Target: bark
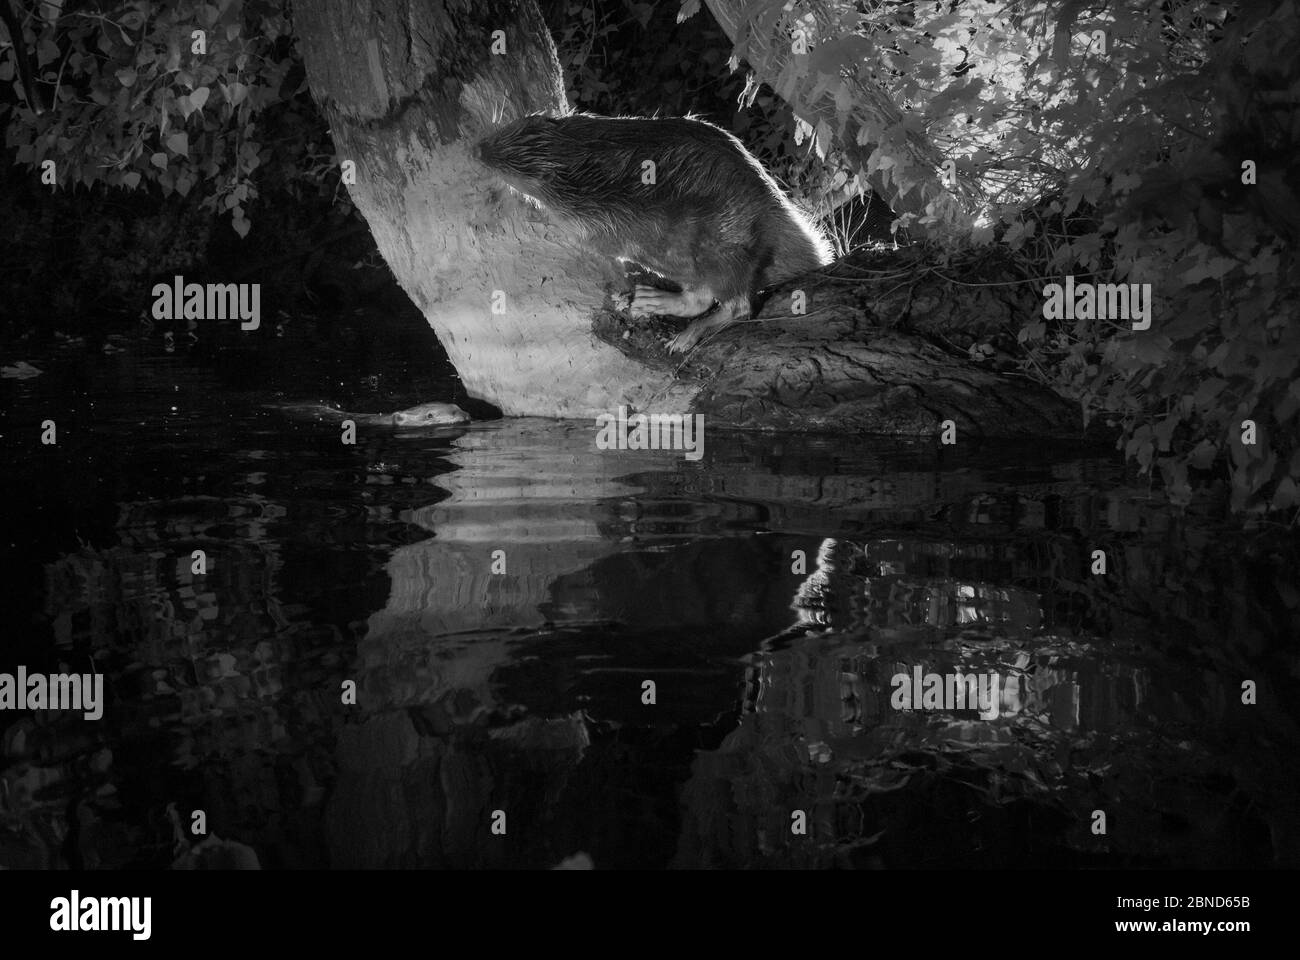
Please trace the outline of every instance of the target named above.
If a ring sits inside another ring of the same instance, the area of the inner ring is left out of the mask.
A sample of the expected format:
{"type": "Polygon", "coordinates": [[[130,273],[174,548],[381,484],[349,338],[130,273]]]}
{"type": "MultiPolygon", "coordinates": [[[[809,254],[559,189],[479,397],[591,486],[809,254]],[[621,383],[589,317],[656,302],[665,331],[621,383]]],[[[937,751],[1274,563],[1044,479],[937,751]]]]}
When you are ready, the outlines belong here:
{"type": "MultiPolygon", "coordinates": [[[[316,0],[297,9],[295,22],[312,90],[329,119],[339,157],[357,164],[357,184],[348,188],[398,281],[426,316],[472,396],[488,400],[508,415],[590,418],[622,406],[651,413],[703,412],[711,425],[788,429],[862,430],[924,435],[950,416],[975,435],[1069,435],[1078,427],[1072,410],[1049,394],[978,370],[903,332],[869,335],[868,326],[881,319],[861,310],[838,312],[846,299],[807,279],[798,285],[809,293],[809,315],[791,317],[784,294],[769,301],[768,322],[735,326],[695,352],[685,365],[664,353],[659,337],[663,324],[637,324],[611,312],[613,295],[624,283],[598,251],[584,250],[560,225],[510,193],[471,154],[473,143],[497,125],[530,112],[564,110],[563,85],[552,42],[533,2],[466,0],[316,0]],[[504,31],[506,54],[490,53],[495,30],[504,31]]],[[[944,302],[959,303],[964,292],[952,289],[944,302]]]]}
{"type": "Polygon", "coordinates": [[[924,263],[901,262],[889,252],[865,252],[774,291],[752,321],[734,325],[701,344],[684,362],[664,354],[660,342],[666,331],[659,321],[629,323],[623,315],[606,310],[595,324],[598,335],[634,355],[653,358],[695,390],[692,406],[711,427],[934,437],[945,420],[954,421],[959,439],[1033,437],[1073,440],[1081,435],[1081,416],[1075,407],[1037,383],[986,368],[937,343],[946,333],[979,328],[985,336],[1017,328],[1021,317],[1038,308],[1031,288],[1013,283],[971,284],[941,275],[924,263]],[[792,312],[796,293],[807,299],[806,315],[792,312]]]}

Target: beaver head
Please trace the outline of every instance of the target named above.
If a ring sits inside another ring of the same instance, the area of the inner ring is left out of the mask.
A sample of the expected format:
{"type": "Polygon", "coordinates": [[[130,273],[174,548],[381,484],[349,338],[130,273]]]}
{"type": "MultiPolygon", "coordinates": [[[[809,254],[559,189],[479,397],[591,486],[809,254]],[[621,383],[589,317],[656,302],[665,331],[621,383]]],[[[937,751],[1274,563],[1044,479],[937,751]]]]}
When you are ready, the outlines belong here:
{"type": "Polygon", "coordinates": [[[395,412],[392,416],[392,422],[395,426],[404,427],[432,426],[464,423],[469,421],[469,416],[456,405],[444,403],[426,403],[395,412]]]}
{"type": "Polygon", "coordinates": [[[531,115],[512,122],[479,142],[477,146],[477,157],[514,187],[540,200],[547,200],[545,187],[563,168],[572,147],[561,133],[561,120],[541,115],[531,115]]]}

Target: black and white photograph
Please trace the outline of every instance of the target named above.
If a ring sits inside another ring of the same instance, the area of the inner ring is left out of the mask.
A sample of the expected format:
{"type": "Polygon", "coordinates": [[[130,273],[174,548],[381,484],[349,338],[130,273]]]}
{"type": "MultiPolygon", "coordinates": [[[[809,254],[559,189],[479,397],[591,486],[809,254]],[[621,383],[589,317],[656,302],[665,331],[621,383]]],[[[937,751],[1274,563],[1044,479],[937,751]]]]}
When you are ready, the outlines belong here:
{"type": "Polygon", "coordinates": [[[785,909],[941,929],[952,915],[1016,916],[989,936],[1250,949],[1300,860],[1300,2],[1271,0],[0,0],[0,832],[0,913],[6,933],[54,945],[239,944],[329,890],[291,942],[330,948],[347,907],[394,936],[458,914],[472,930],[528,926],[500,903],[588,913],[558,936],[600,939],[610,910],[676,897],[627,923],[675,932],[703,899],[712,925],[785,909]],[[245,921],[196,926],[197,903],[245,921]]]}

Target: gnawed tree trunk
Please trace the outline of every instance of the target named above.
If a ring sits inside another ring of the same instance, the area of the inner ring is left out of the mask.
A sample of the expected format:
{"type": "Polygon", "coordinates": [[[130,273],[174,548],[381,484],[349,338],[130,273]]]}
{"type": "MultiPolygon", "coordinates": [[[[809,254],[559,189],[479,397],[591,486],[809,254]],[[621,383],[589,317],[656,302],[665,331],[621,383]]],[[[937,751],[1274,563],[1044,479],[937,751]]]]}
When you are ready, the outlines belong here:
{"type": "Polygon", "coordinates": [[[684,409],[689,399],[662,374],[592,339],[589,310],[603,302],[606,268],[597,255],[580,250],[539,212],[507,194],[471,155],[472,146],[503,113],[505,118],[565,108],[562,79],[551,39],[535,4],[476,0],[417,2],[410,0],[320,0],[297,10],[296,26],[314,95],[329,117],[338,157],[357,164],[357,184],[348,188],[396,278],[426,316],[471,393],[497,404],[507,415],[592,416],[621,401],[645,407],[660,393],[668,405],[684,409]],[[506,53],[492,56],[493,31],[504,31],[506,53]]]}
{"type": "MultiPolygon", "coordinates": [[[[600,252],[583,249],[543,212],[507,192],[471,152],[476,141],[499,124],[531,112],[562,112],[566,107],[554,46],[533,1],[498,0],[316,0],[295,10],[295,24],[313,92],[330,121],[338,156],[357,163],[357,184],[348,188],[395,276],[430,322],[471,394],[494,403],[507,415],[593,417],[622,405],[650,413],[704,412],[713,426],[871,430],[928,435],[948,416],[983,436],[1070,435],[1077,429],[1074,411],[1048,393],[951,361],[920,339],[896,333],[871,345],[860,314],[847,318],[819,301],[820,289],[808,280],[809,316],[735,326],[694,352],[685,371],[641,330],[626,337],[609,310],[611,293],[623,282],[600,252]],[[504,54],[492,54],[494,31],[504,35],[504,54]]],[[[780,294],[770,300],[767,314],[790,301],[780,294]]]]}

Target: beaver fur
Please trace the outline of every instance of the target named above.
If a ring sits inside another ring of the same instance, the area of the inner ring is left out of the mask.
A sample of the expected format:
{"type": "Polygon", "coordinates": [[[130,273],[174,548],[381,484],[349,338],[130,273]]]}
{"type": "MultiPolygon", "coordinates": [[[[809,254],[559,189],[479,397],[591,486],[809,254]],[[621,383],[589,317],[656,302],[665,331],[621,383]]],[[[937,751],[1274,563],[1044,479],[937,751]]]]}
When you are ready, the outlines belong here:
{"type": "Polygon", "coordinates": [[[693,118],[605,117],[576,113],[561,117],[532,115],[510,123],[478,143],[478,158],[511,186],[575,224],[594,248],[646,267],[682,288],[679,293],[637,284],[630,307],[634,315],[666,315],[695,318],[668,346],[670,353],[688,350],[705,334],[751,314],[759,290],[830,263],[830,247],[811,221],[786,197],[768,173],[734,136],[708,122],[693,118]],[[643,162],[654,161],[655,183],[643,183],[643,162]]]}

